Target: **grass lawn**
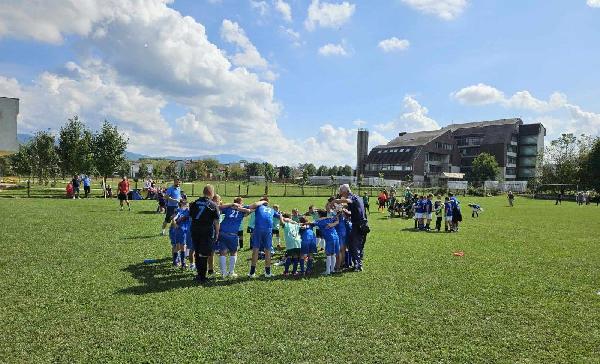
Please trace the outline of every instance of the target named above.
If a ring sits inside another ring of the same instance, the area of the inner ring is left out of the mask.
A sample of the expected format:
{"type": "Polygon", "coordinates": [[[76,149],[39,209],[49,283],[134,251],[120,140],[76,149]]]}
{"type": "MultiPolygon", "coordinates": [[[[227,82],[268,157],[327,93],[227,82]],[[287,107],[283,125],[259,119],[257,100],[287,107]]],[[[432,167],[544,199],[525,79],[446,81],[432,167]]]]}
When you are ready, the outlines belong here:
{"type": "MultiPolygon", "coordinates": [[[[282,268],[275,268],[276,279],[246,280],[248,252],[244,251],[238,265],[239,281],[218,281],[208,288],[194,285],[191,274],[170,267],[168,238],[158,236],[162,215],[153,214],[154,202],[134,202],[133,212],[119,212],[116,200],[0,199],[1,238],[0,362],[441,362],[572,363],[600,362],[600,208],[566,203],[557,207],[550,201],[535,201],[518,198],[514,208],[507,207],[505,198],[467,198],[462,199],[464,211],[468,202],[478,202],[486,209],[478,220],[466,215],[459,234],[411,232],[412,221],[388,219],[378,212],[370,215],[372,231],[367,242],[365,271],[328,277],[315,276],[303,279],[281,279],[282,268]],[[143,265],[144,258],[161,258],[158,264],[143,265]],[[464,257],[454,257],[452,251],[464,250],[464,257]]],[[[284,210],[324,202],[322,198],[276,198],[284,210]]]]}

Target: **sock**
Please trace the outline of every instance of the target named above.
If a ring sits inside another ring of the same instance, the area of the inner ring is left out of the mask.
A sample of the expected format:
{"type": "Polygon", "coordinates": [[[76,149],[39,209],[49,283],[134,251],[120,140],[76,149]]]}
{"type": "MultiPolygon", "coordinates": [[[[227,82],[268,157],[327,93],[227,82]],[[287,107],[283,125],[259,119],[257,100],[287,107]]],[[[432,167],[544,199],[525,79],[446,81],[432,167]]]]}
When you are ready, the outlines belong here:
{"type": "Polygon", "coordinates": [[[284,265],[285,266],[284,270],[284,274],[287,274],[289,271],[289,267],[291,263],[292,259],[289,257],[287,257],[287,258],[284,265]]]}
{"type": "Polygon", "coordinates": [[[416,219],[414,222],[414,228],[417,229],[418,227],[418,223],[416,219]]]}
{"type": "Polygon", "coordinates": [[[271,267],[269,266],[270,267],[265,267],[265,274],[269,275],[270,273],[271,275],[271,267]]]}
{"type": "Polygon", "coordinates": [[[237,258],[237,256],[232,256],[234,255],[230,256],[229,267],[229,273],[232,274],[234,273],[235,266],[237,258]]]}
{"type": "Polygon", "coordinates": [[[162,234],[165,235],[166,230],[163,228],[162,230],[162,234]]]}
{"type": "Polygon", "coordinates": [[[293,269],[292,273],[295,274],[297,272],[298,264],[298,258],[293,258],[292,261],[293,265],[293,269]]]}
{"type": "Polygon", "coordinates": [[[176,265],[177,263],[178,258],[178,254],[177,252],[173,252],[172,254],[173,258],[173,264],[176,265]]]}
{"type": "Polygon", "coordinates": [[[331,272],[331,256],[327,256],[326,259],[326,268],[325,273],[328,274],[331,272]]]}
{"type": "Polygon", "coordinates": [[[309,259],[308,257],[307,266],[307,271],[312,271],[313,265],[313,260],[311,256],[309,259]]]}
{"type": "Polygon", "coordinates": [[[182,266],[185,267],[186,263],[185,262],[185,251],[180,251],[179,254],[180,261],[182,266]]]}
{"type": "Polygon", "coordinates": [[[199,279],[202,281],[206,280],[207,270],[207,257],[199,257],[198,262],[198,266],[197,271],[199,279]]]}
{"type": "Polygon", "coordinates": [[[220,269],[222,276],[225,276],[227,274],[226,267],[227,265],[226,256],[221,256],[219,257],[220,265],[220,269]]]}
{"type": "Polygon", "coordinates": [[[335,255],[332,255],[331,258],[331,264],[330,271],[333,272],[335,271],[335,268],[337,259],[335,255]]]}
{"type": "Polygon", "coordinates": [[[250,269],[250,273],[248,274],[253,275],[254,275],[256,270],[256,266],[251,266],[250,269]]]}
{"type": "Polygon", "coordinates": [[[300,272],[303,273],[305,272],[305,265],[304,265],[305,263],[304,258],[300,258],[299,260],[300,266],[300,272]]]}

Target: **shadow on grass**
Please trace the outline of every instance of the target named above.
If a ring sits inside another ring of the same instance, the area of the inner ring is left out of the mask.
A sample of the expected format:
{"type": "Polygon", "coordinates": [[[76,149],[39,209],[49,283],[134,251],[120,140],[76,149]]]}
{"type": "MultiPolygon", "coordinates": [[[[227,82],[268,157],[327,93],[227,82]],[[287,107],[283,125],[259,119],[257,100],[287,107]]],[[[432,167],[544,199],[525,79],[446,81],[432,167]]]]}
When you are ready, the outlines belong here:
{"type": "MultiPolygon", "coordinates": [[[[325,256],[322,253],[314,258],[314,265],[311,274],[297,277],[291,276],[283,276],[283,274],[277,274],[270,278],[266,278],[262,275],[257,274],[257,278],[248,278],[245,273],[240,274],[238,278],[230,278],[226,279],[216,278],[210,279],[206,284],[200,284],[194,281],[195,274],[188,270],[184,270],[172,266],[171,258],[164,258],[149,264],[143,262],[131,265],[121,270],[131,274],[141,285],[134,286],[118,290],[115,294],[139,295],[163,292],[182,288],[199,286],[210,287],[229,286],[242,283],[249,281],[298,280],[319,278],[325,269],[325,256]]],[[[341,274],[334,274],[333,277],[341,276],[341,274]]],[[[218,261],[217,256],[214,260],[218,261]]],[[[290,273],[292,268],[290,265],[290,273]]]]}
{"type": "Polygon", "coordinates": [[[144,211],[140,211],[136,212],[139,214],[152,215],[159,215],[161,214],[155,211],[156,210],[152,211],[148,210],[142,210],[144,211]]]}
{"type": "Polygon", "coordinates": [[[445,231],[444,230],[438,231],[434,229],[432,229],[428,231],[424,230],[420,230],[416,229],[413,227],[406,227],[400,230],[403,231],[417,233],[445,233],[445,231]]]}
{"type": "Polygon", "coordinates": [[[162,236],[158,234],[149,234],[151,235],[133,236],[129,237],[125,237],[122,239],[127,240],[133,240],[144,239],[157,238],[162,236]]]}

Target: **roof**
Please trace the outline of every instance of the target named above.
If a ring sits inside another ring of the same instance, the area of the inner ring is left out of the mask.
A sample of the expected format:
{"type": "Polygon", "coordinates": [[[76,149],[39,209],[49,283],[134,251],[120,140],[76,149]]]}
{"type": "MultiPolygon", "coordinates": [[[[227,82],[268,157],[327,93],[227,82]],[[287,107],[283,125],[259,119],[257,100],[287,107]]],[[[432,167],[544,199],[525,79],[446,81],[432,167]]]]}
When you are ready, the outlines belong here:
{"type": "MultiPolygon", "coordinates": [[[[415,146],[421,146],[425,145],[447,132],[447,130],[441,129],[440,130],[428,131],[424,131],[409,133],[404,134],[397,137],[389,142],[385,147],[392,147],[415,146]]],[[[383,147],[384,146],[380,146],[376,148],[383,147]]]]}
{"type": "Polygon", "coordinates": [[[451,124],[441,129],[444,130],[450,130],[453,132],[459,129],[470,128],[480,128],[489,126],[512,125],[519,125],[524,124],[520,118],[512,118],[510,119],[502,119],[486,121],[475,122],[456,124],[451,124]]]}

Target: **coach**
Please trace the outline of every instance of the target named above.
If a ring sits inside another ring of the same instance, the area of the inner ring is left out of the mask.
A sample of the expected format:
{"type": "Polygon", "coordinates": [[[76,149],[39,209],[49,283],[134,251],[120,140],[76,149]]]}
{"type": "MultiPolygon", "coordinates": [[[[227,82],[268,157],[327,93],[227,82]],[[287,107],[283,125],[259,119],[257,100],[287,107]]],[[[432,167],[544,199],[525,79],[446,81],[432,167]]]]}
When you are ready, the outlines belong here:
{"type": "Polygon", "coordinates": [[[365,212],[364,204],[362,198],[352,193],[348,184],[344,184],[339,187],[339,192],[340,198],[334,201],[337,203],[343,203],[348,205],[348,208],[351,213],[350,220],[351,218],[352,226],[348,239],[348,246],[349,252],[355,263],[355,271],[362,271],[362,262],[364,246],[366,241],[366,237],[370,230],[365,212]]]}
{"type": "Polygon", "coordinates": [[[207,184],[204,188],[202,197],[190,204],[191,230],[192,241],[195,253],[195,259],[197,266],[197,274],[196,281],[202,283],[206,282],[208,257],[213,255],[214,243],[218,238],[220,225],[219,221],[220,213],[218,206],[212,200],[214,193],[214,189],[212,185],[207,184]]]}
{"type": "Polygon", "coordinates": [[[167,205],[166,209],[165,218],[162,227],[162,235],[165,235],[165,231],[167,226],[170,222],[176,211],[178,207],[178,204],[181,199],[180,179],[176,178],[175,177],[173,185],[166,189],[164,194],[166,201],[167,205]]]}

